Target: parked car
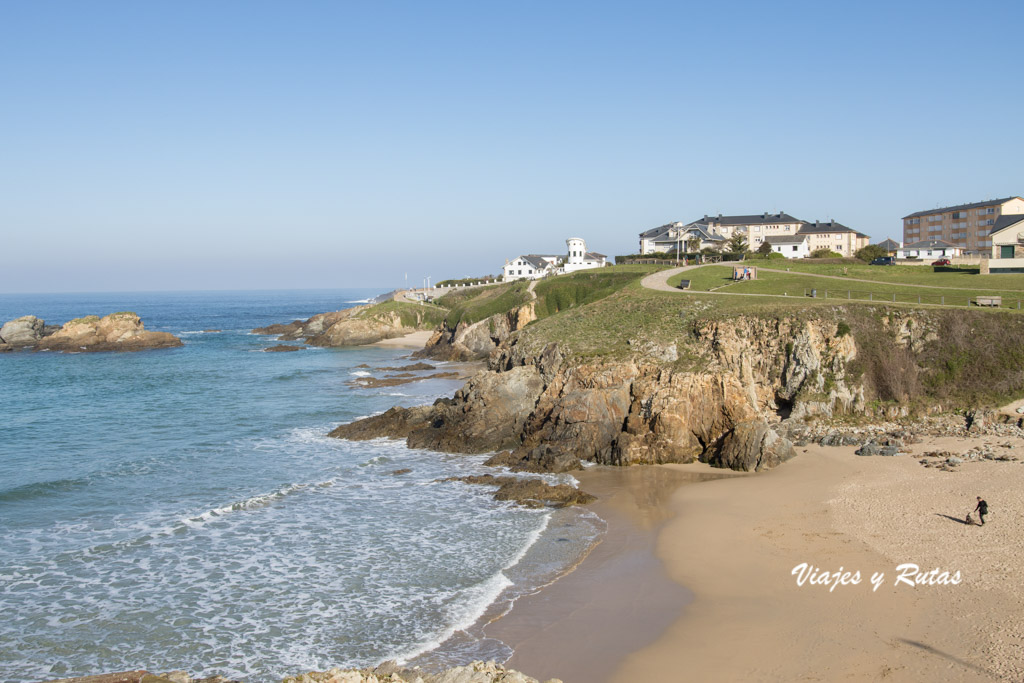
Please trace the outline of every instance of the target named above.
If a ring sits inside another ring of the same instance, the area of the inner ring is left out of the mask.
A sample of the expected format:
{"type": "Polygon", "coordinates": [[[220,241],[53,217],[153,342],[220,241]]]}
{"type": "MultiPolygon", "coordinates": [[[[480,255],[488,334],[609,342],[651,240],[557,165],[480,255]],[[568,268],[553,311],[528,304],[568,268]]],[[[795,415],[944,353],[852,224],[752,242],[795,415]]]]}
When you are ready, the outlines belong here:
{"type": "Polygon", "coordinates": [[[884,257],[878,257],[871,261],[870,265],[895,265],[896,258],[889,256],[884,257]]]}
{"type": "Polygon", "coordinates": [[[932,262],[931,266],[947,266],[951,265],[950,259],[946,258],[942,258],[932,262]]]}

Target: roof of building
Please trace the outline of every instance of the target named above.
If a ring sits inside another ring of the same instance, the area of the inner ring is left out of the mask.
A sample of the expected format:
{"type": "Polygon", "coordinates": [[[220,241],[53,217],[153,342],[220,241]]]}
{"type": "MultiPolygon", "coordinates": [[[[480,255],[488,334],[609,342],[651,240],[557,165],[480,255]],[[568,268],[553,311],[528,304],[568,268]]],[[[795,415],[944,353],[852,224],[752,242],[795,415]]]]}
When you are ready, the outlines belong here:
{"type": "Polygon", "coordinates": [[[942,240],[922,240],[916,242],[905,244],[901,249],[914,249],[955,248],[955,245],[942,240]]]}
{"type": "Polygon", "coordinates": [[[998,204],[1002,204],[1013,199],[1022,199],[1018,196],[1013,196],[1005,198],[989,200],[985,201],[951,206],[915,212],[903,217],[905,219],[934,214],[989,206],[998,204]]]}
{"type": "Polygon", "coordinates": [[[834,221],[822,222],[816,221],[813,223],[804,223],[798,231],[798,234],[846,233],[854,233],[859,237],[870,237],[867,235],[859,232],[849,227],[834,221]]]}
{"type": "Polygon", "coordinates": [[[776,213],[765,213],[754,215],[736,215],[726,216],[719,214],[716,216],[710,216],[706,215],[702,218],[692,222],[691,224],[710,224],[712,223],[724,225],[757,225],[787,223],[803,223],[803,221],[783,212],[776,213]]]}
{"type": "Polygon", "coordinates": [[[680,224],[673,224],[668,226],[660,233],[652,237],[646,239],[650,239],[656,243],[661,242],[663,243],[680,241],[688,239],[687,233],[696,232],[699,237],[702,241],[710,241],[714,242],[726,240],[722,236],[712,232],[708,229],[706,225],[696,224],[690,224],[683,226],[680,224]],[[674,229],[684,231],[684,237],[674,237],[669,234],[674,229]]]}
{"type": "Polygon", "coordinates": [[[640,233],[641,238],[647,239],[668,231],[668,229],[675,227],[682,227],[682,222],[674,222],[656,227],[640,233]]]}
{"type": "Polygon", "coordinates": [[[991,235],[1003,230],[1024,220],[1024,214],[1012,214],[999,216],[994,224],[992,229],[989,234],[991,235]]]}
{"type": "Polygon", "coordinates": [[[890,238],[888,238],[877,245],[888,251],[892,251],[896,250],[900,248],[900,244],[890,238]]]}
{"type": "Polygon", "coordinates": [[[606,255],[595,252],[586,252],[584,259],[598,260],[605,259],[608,257],[606,255]]]}
{"type": "Polygon", "coordinates": [[[512,260],[520,259],[524,260],[535,268],[542,269],[550,265],[550,260],[555,259],[563,259],[564,255],[547,255],[529,254],[527,255],[521,255],[512,260]]]}
{"type": "Polygon", "coordinates": [[[807,234],[792,235],[768,236],[764,239],[770,244],[799,244],[807,241],[807,234]]]}

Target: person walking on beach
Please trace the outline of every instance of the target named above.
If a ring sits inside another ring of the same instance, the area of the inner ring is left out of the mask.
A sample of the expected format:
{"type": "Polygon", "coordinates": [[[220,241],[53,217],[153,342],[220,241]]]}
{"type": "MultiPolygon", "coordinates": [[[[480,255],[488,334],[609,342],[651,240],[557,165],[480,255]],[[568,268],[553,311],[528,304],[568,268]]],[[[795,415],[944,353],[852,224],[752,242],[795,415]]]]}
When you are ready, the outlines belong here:
{"type": "Polygon", "coordinates": [[[977,499],[978,502],[975,511],[979,513],[980,525],[984,525],[985,523],[984,518],[987,513],[988,515],[988,506],[986,501],[979,496],[977,499]]]}

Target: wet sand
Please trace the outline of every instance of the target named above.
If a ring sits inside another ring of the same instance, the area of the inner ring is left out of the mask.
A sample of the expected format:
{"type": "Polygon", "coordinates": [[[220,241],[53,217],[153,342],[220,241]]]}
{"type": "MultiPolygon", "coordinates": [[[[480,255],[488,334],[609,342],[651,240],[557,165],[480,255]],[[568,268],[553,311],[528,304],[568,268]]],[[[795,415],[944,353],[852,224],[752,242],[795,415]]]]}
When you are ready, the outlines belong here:
{"type": "Polygon", "coordinates": [[[709,477],[734,476],[728,473],[653,467],[608,468],[595,467],[576,474],[581,488],[600,498],[591,508],[608,523],[608,533],[574,571],[536,594],[519,598],[511,612],[484,628],[487,635],[507,643],[516,653],[507,664],[541,680],[557,677],[567,683],[583,683],[605,680],[612,669],[628,654],[655,641],[666,630],[692,596],[686,588],[670,580],[655,553],[658,532],[671,516],[670,498],[678,488],[709,477]]]}

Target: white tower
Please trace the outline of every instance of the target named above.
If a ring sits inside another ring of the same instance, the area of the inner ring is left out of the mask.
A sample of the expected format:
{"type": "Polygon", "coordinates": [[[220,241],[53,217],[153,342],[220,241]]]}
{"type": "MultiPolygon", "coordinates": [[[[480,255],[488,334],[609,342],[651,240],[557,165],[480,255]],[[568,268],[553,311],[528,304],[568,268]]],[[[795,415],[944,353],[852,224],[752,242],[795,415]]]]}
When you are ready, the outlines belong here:
{"type": "Polygon", "coordinates": [[[568,251],[568,255],[567,266],[582,265],[586,251],[586,246],[585,241],[581,238],[574,237],[566,240],[568,251]]]}

